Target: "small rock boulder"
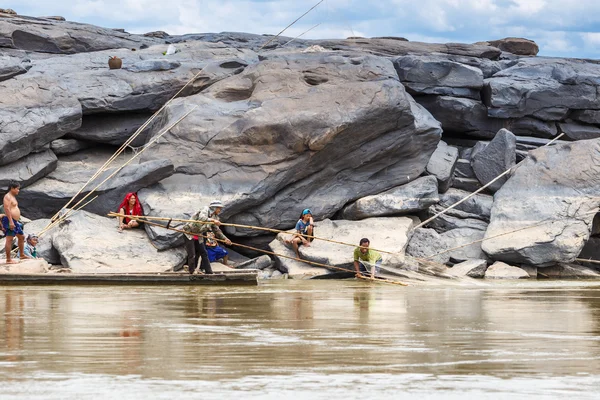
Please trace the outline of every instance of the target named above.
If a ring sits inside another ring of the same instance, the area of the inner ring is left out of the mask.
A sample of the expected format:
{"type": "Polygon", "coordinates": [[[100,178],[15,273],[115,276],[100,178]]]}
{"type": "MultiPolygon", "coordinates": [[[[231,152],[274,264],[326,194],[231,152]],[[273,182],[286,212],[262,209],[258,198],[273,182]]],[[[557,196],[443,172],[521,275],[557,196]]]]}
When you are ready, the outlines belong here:
{"type": "Polygon", "coordinates": [[[76,153],[92,146],[92,143],[79,140],[75,139],[58,139],[50,143],[51,150],[57,155],[67,155],[76,153]]]}
{"type": "Polygon", "coordinates": [[[525,279],[530,278],[530,275],[524,270],[518,267],[511,266],[502,262],[497,262],[492,265],[488,267],[485,273],[485,279],[525,279]]]}
{"type": "Polygon", "coordinates": [[[459,277],[467,276],[472,278],[481,279],[485,277],[485,274],[488,267],[486,260],[482,259],[475,259],[471,260],[468,260],[453,266],[448,270],[448,274],[459,277]]]}
{"type": "Polygon", "coordinates": [[[50,150],[31,154],[19,160],[7,165],[0,166],[0,191],[5,192],[8,188],[8,184],[12,179],[20,183],[22,188],[29,186],[50,173],[56,169],[58,160],[54,153],[50,150]]]}
{"type": "Polygon", "coordinates": [[[560,279],[600,279],[600,271],[595,268],[582,265],[565,263],[560,264],[544,268],[539,271],[540,276],[547,278],[560,279]]]}

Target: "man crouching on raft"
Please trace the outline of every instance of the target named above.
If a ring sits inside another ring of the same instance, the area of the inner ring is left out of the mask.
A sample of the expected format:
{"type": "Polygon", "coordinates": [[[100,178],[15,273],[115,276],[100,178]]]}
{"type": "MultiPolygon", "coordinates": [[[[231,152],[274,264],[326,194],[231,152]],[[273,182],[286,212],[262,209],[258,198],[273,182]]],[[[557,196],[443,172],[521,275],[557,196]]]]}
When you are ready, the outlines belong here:
{"type": "Polygon", "coordinates": [[[20,260],[31,258],[24,254],[24,242],[23,225],[20,221],[21,216],[16,197],[19,193],[20,189],[20,184],[12,180],[9,184],[9,191],[4,197],[3,204],[5,212],[1,222],[6,234],[6,241],[5,245],[6,259],[6,264],[14,264],[18,262],[11,259],[11,253],[13,240],[15,236],[17,236],[20,260]]]}
{"type": "Polygon", "coordinates": [[[218,215],[222,212],[223,206],[221,201],[216,200],[211,202],[209,206],[204,208],[193,215],[191,219],[199,222],[191,222],[184,225],[183,230],[195,235],[184,234],[185,245],[188,256],[188,265],[189,273],[193,274],[198,265],[199,258],[201,258],[201,264],[200,269],[209,274],[213,273],[207,251],[204,242],[204,237],[208,231],[212,231],[217,239],[223,240],[229,246],[232,242],[224,235],[219,227],[221,223],[218,215]]]}

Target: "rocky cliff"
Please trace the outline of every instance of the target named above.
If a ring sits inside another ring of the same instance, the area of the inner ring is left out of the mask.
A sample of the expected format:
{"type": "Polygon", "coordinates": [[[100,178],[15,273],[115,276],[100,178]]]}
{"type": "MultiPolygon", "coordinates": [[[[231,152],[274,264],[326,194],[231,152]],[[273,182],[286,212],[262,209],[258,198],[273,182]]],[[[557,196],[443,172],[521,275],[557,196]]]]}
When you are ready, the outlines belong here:
{"type": "MultiPolygon", "coordinates": [[[[153,262],[142,256],[142,262],[176,268],[182,266],[181,235],[147,225],[145,235],[124,242],[104,214],[115,209],[126,192],[138,191],[147,215],[186,217],[215,197],[226,203],[224,218],[230,222],[281,229],[293,228],[301,210],[310,206],[317,220],[325,220],[329,237],[350,237],[343,227],[369,231],[374,248],[378,241],[395,248],[390,251],[435,259],[451,265],[475,259],[479,273],[483,264],[504,261],[515,265],[562,268],[571,271],[578,256],[600,259],[593,239],[595,211],[600,204],[598,177],[600,137],[600,64],[593,60],[540,58],[535,42],[512,38],[475,44],[429,44],[390,38],[331,40],[296,40],[287,46],[288,38],[278,38],[262,48],[273,37],[242,33],[212,33],[171,36],[161,31],[140,35],[61,20],[0,14],[0,189],[5,190],[9,179],[19,180],[23,188],[19,198],[23,214],[33,219],[49,218],[62,207],[119,147],[194,76],[194,80],[147,128],[110,167],[121,165],[185,113],[191,113],[98,191],[99,197],[70,224],[64,224],[46,236],[47,256],[70,267],[127,269],[127,253],[167,251],[153,262]],[[483,186],[511,167],[510,175],[426,226],[415,230],[411,227],[483,186]],[[96,252],[90,244],[72,248],[78,237],[102,243],[105,253],[96,252]],[[121,69],[108,69],[108,58],[116,56],[123,60],[121,69]],[[396,246],[392,244],[394,220],[401,225],[396,246]],[[559,142],[540,148],[561,134],[559,142]],[[140,242],[154,245],[142,250],[140,242]]],[[[228,230],[235,241],[266,246],[286,252],[281,241],[252,230],[228,230]]],[[[346,266],[345,257],[332,249],[326,257],[318,248],[302,252],[305,258],[346,266]]]]}

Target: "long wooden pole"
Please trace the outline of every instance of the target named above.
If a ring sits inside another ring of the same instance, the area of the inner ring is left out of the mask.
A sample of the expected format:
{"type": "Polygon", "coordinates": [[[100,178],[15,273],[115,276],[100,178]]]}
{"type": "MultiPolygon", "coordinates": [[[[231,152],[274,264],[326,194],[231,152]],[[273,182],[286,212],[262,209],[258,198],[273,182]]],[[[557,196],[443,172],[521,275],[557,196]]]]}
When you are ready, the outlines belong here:
{"type": "MultiPolygon", "coordinates": [[[[443,210],[433,216],[414,227],[413,230],[420,228],[444,214],[481,192],[500,179],[506,175],[514,168],[518,166],[525,161],[525,159],[520,162],[514,167],[508,169],[499,175],[491,181],[476,191],[467,196],[443,210]]],[[[552,144],[564,135],[562,132],[561,134],[543,146],[542,147],[548,146],[552,144]]]]}
{"type": "MultiPolygon", "coordinates": [[[[290,232],[271,228],[260,227],[256,226],[227,223],[221,222],[220,226],[225,226],[248,229],[259,230],[274,233],[290,234],[290,232]]],[[[143,221],[147,220],[164,221],[170,221],[188,223],[203,223],[196,220],[192,220],[173,218],[142,216],[139,219],[143,221]]],[[[314,236],[312,235],[302,234],[303,237],[331,243],[354,247],[359,247],[358,245],[314,236]]],[[[107,215],[110,217],[126,217],[131,219],[135,219],[135,216],[128,215],[112,212],[107,215]]],[[[398,255],[398,253],[391,252],[369,247],[372,250],[386,254],[394,255],[398,255]]],[[[212,224],[212,222],[204,222],[204,224],[212,224]]]]}
{"type": "Polygon", "coordinates": [[[292,26],[310,12],[323,2],[325,0],[320,0],[320,1],[303,14],[287,26],[276,35],[273,37],[259,48],[259,51],[266,47],[269,44],[278,37],[289,28],[292,26]]]}
{"type": "MultiPolygon", "coordinates": [[[[338,270],[346,272],[353,272],[345,268],[338,267],[327,264],[306,260],[291,256],[289,256],[258,248],[237,243],[231,242],[231,245],[275,256],[289,259],[325,268],[334,270],[338,270]]],[[[144,221],[144,223],[188,235],[199,236],[197,237],[207,238],[206,235],[199,234],[171,227],[167,227],[161,224],[149,221],[144,221]]],[[[409,286],[406,283],[398,281],[390,281],[389,283],[393,283],[398,284],[404,286],[409,286]]],[[[216,238],[212,238],[212,239],[222,243],[226,243],[226,241],[221,239],[216,238]]],[[[136,216],[126,216],[131,219],[136,216]]],[[[143,218],[138,219],[143,221],[143,218]]]]}

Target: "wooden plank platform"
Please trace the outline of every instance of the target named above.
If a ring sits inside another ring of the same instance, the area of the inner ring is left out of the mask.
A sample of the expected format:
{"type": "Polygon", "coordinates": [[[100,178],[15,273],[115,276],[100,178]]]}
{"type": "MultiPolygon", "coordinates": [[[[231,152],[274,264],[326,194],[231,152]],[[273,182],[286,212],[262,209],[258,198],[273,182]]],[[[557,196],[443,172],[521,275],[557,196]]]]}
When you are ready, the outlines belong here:
{"type": "Polygon", "coordinates": [[[208,275],[192,275],[182,272],[149,273],[93,274],[59,273],[19,274],[0,274],[0,285],[225,285],[258,285],[258,270],[241,270],[239,271],[230,271],[208,275]]]}

